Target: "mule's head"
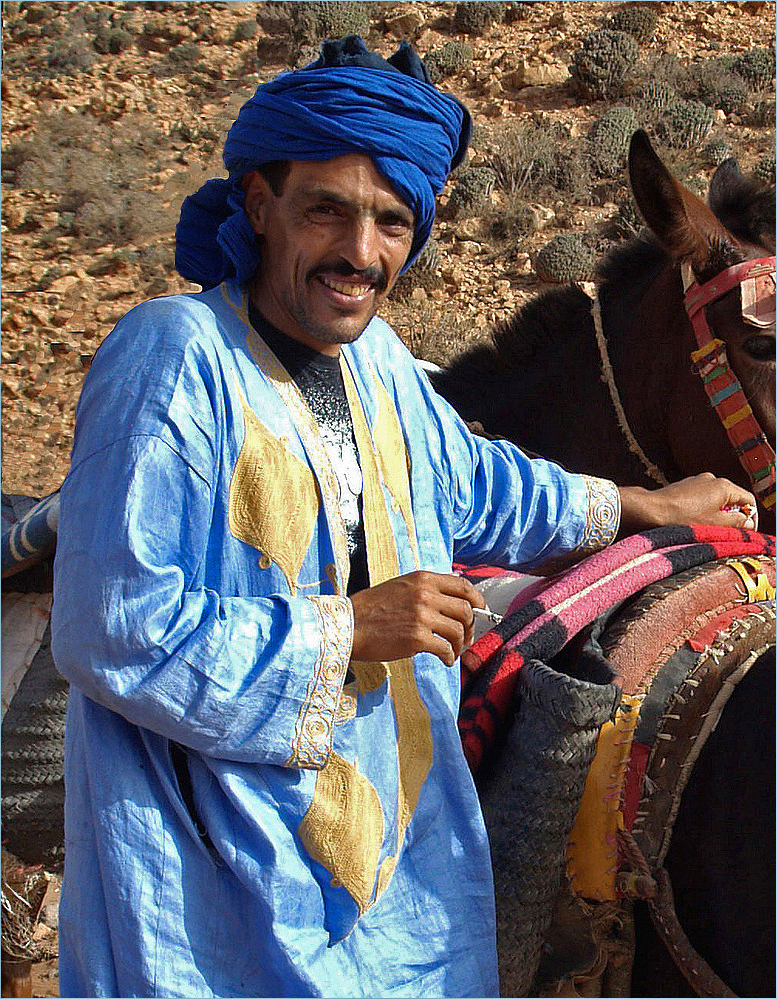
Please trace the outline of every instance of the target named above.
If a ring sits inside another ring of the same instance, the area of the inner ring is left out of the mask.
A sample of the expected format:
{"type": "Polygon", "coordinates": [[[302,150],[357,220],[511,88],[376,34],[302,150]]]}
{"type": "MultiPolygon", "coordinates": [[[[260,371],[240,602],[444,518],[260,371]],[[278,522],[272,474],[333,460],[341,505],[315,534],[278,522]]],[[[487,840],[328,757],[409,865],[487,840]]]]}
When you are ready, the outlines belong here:
{"type": "MultiPolygon", "coordinates": [[[[653,149],[646,134],[640,130],[632,137],[629,153],[629,174],[634,197],[643,218],[678,270],[678,280],[683,267],[701,286],[739,262],[775,255],[775,222],[774,193],[744,179],[734,159],[721,164],[711,182],[708,206],[673,177],[653,149]]],[[[729,363],[740,382],[757,421],[773,447],[775,438],[775,331],[773,311],[769,325],[755,325],[748,313],[740,284],[706,306],[706,319],[713,336],[725,342],[729,363]]],[[[697,453],[693,458],[687,455],[678,462],[685,473],[708,469],[750,486],[747,475],[736,457],[723,429],[708,404],[699,377],[688,383],[689,401],[680,405],[707,405],[707,415],[697,417],[690,409],[681,417],[691,422],[684,446],[692,449],[694,436],[697,453]]],[[[688,364],[696,344],[690,322],[681,318],[680,324],[687,347],[688,364]]],[[[761,510],[761,527],[774,530],[774,511],[761,510]]]]}

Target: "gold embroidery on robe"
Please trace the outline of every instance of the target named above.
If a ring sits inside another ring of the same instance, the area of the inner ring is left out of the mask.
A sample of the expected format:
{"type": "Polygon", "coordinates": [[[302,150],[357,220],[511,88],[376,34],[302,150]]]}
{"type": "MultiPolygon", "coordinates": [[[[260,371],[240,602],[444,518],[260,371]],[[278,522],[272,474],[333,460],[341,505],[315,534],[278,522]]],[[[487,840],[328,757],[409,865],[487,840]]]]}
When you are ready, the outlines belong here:
{"type": "Polygon", "coordinates": [[[352,660],[350,665],[355,677],[358,690],[361,694],[376,692],[386,681],[390,673],[389,664],[379,661],[366,661],[352,660]]]}
{"type": "Polygon", "coordinates": [[[354,683],[350,683],[343,687],[338,708],[336,719],[336,724],[341,725],[351,721],[356,717],[358,702],[358,689],[354,683]]]}
{"type": "Polygon", "coordinates": [[[299,828],[300,837],[310,855],[333,875],[333,886],[342,885],[356,902],[361,914],[372,902],[375,875],[383,833],[383,815],[379,797],[369,780],[359,773],[355,766],[332,752],[325,767],[317,774],[316,792],[299,828]]]}
{"type": "Polygon", "coordinates": [[[347,671],[353,631],[353,615],[351,602],[345,597],[325,595],[307,597],[317,611],[321,636],[320,651],[298,716],[292,741],[292,751],[286,763],[287,766],[317,769],[324,767],[331,753],[335,726],[339,719],[340,707],[344,698],[343,685],[347,671]]]}
{"type": "Polygon", "coordinates": [[[317,479],[327,516],[336,562],[335,567],[337,574],[332,583],[335,594],[346,594],[350,568],[347,535],[339,504],[340,487],[327,449],[317,423],[301,392],[267,344],[251,329],[248,335],[248,345],[254,359],[269,380],[285,405],[302,442],[317,479]]]}
{"type": "MultiPolygon", "coordinates": [[[[351,410],[364,483],[363,506],[369,575],[371,586],[397,576],[400,571],[393,531],[382,486],[384,482],[390,495],[396,499],[403,513],[416,566],[418,565],[417,547],[410,503],[410,491],[405,446],[398,417],[392,401],[373,372],[373,380],[379,406],[374,435],[374,446],[350,371],[342,364],[344,381],[351,410]]],[[[390,663],[389,688],[393,700],[397,727],[398,776],[397,839],[394,855],[386,858],[382,864],[376,898],[386,889],[396,865],[406,832],[432,761],[431,725],[428,711],[418,693],[412,657],[390,663]]]]}
{"type": "MultiPolygon", "coordinates": [[[[362,910],[375,902],[388,885],[397,862],[407,828],[432,761],[431,720],[416,687],[413,660],[408,658],[387,664],[352,662],[358,690],[376,690],[387,681],[394,706],[397,729],[398,798],[395,806],[397,810],[397,836],[393,855],[386,857],[380,867],[374,898],[367,899],[353,892],[374,885],[383,832],[371,815],[365,822],[340,806],[340,794],[361,796],[364,808],[371,808],[371,795],[365,799],[365,784],[372,789],[378,809],[381,802],[369,781],[358,770],[357,765],[332,755],[318,775],[313,799],[299,829],[307,849],[345,886],[362,910]]],[[[374,585],[399,575],[399,563],[384,488],[403,508],[412,550],[417,551],[411,508],[405,445],[395,408],[374,374],[375,388],[380,400],[374,444],[349,368],[341,364],[364,479],[363,511],[370,585],[374,585]]]]}
{"type": "Polygon", "coordinates": [[[244,440],[231,478],[229,496],[229,529],[235,538],[249,544],[278,565],[286,578],[291,594],[295,592],[299,573],[310,545],[320,505],[320,496],[315,478],[310,468],[297,458],[256,416],[240,394],[244,423],[244,440]]]}
{"type": "MultiPolygon", "coordinates": [[[[298,829],[309,854],[333,874],[333,883],[342,883],[363,912],[388,885],[432,759],[430,716],[416,688],[412,658],[390,663],[353,663],[358,689],[376,690],[388,679],[396,716],[398,766],[397,837],[395,855],[384,859],[373,898],[373,888],[383,836],[383,815],[380,800],[370,781],[358,771],[358,766],[332,752],[318,774],[313,799],[298,829]]],[[[364,521],[370,582],[372,586],[399,574],[399,563],[383,486],[390,495],[393,508],[401,510],[415,562],[418,568],[417,544],[410,500],[407,452],[394,405],[373,371],[374,389],[378,392],[379,407],[374,444],[355,387],[341,356],[341,363],[364,479],[364,521]]],[[[335,593],[345,592],[349,570],[343,520],[339,508],[336,480],[318,428],[299,391],[268,347],[255,334],[247,318],[247,297],[238,306],[229,302],[249,329],[248,344],[257,365],[270,380],[288,408],[316,474],[331,529],[339,579],[335,580],[335,593]]]]}
{"type": "Polygon", "coordinates": [[[253,329],[248,314],[248,294],[244,289],[239,303],[234,302],[228,297],[225,283],[221,287],[222,297],[246,328],[246,345],[257,367],[270,383],[284,405],[299,436],[314,472],[330,530],[335,560],[333,574],[327,566],[327,574],[335,595],[346,593],[350,565],[348,554],[346,530],[339,506],[339,485],[321,434],[315,419],[296,384],[270,348],[253,329]]]}
{"type": "Polygon", "coordinates": [[[410,494],[409,479],[409,458],[397,412],[384,386],[375,378],[376,390],[379,406],[373,434],[376,455],[382,474],[383,483],[392,497],[392,507],[401,511],[416,564],[419,562],[410,494]]]}
{"type": "Polygon", "coordinates": [[[608,546],[615,540],[620,524],[620,497],[617,487],[609,480],[591,476],[585,476],[587,495],[587,522],[583,538],[577,549],[584,554],[589,554],[608,546]]]}
{"type": "Polygon", "coordinates": [[[584,557],[610,545],[616,537],[620,524],[620,497],[617,486],[609,480],[583,475],[587,493],[587,520],[582,540],[574,550],[547,560],[531,571],[538,575],[551,575],[563,570],[578,562],[584,557]]]}

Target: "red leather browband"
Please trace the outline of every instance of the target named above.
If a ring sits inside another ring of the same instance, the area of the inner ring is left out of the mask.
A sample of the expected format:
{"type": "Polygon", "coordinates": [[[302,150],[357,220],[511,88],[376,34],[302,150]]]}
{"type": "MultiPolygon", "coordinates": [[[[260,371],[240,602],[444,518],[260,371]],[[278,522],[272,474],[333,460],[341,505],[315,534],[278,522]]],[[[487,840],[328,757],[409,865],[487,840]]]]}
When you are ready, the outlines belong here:
{"type": "MultiPolygon", "coordinates": [[[[695,280],[686,290],[684,300],[687,313],[690,319],[702,308],[721,297],[747,279],[767,273],[774,273],[776,268],[776,258],[772,256],[742,262],[731,266],[700,286],[695,280]]],[[[697,339],[699,346],[703,346],[704,341],[700,340],[697,333],[697,339]]]]}

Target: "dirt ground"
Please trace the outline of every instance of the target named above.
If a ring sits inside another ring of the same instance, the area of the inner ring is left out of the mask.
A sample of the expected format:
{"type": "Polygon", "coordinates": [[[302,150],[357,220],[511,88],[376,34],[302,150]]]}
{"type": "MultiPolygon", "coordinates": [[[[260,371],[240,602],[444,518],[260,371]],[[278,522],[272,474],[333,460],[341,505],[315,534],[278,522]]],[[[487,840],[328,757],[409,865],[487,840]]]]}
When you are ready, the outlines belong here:
{"type": "MultiPolygon", "coordinates": [[[[58,488],[67,473],[77,398],[93,354],[119,317],[144,298],[195,289],[173,272],[174,229],[181,200],[210,176],[221,175],[219,156],[225,131],[258,83],[288,68],[288,54],[279,56],[265,43],[261,62],[256,54],[265,34],[255,23],[258,3],[43,3],[3,3],[2,141],[3,145],[2,234],[3,489],[41,496],[58,488]],[[126,48],[102,52],[113,38],[126,48]]],[[[477,137],[519,126],[559,132],[570,146],[583,148],[589,125],[617,100],[592,100],[570,90],[568,68],[582,39],[627,3],[560,0],[522,5],[525,17],[465,36],[451,29],[456,3],[383,3],[368,39],[384,55],[407,33],[423,56],[456,39],[472,46],[471,62],[439,84],[463,99],[473,113],[477,137]]],[[[434,237],[439,258],[434,280],[411,285],[382,311],[416,354],[440,362],[511,315],[515,307],[542,288],[533,270],[533,255],[559,231],[587,232],[617,211],[611,182],[598,181],[572,199],[551,191],[529,195],[525,209],[532,221],[521,238],[501,245],[479,217],[452,217],[447,208],[454,180],[443,191],[434,237]]],[[[659,15],[655,34],[639,51],[643,75],[664,56],[683,66],[774,43],[775,3],[758,0],[677,0],[645,3],[659,15]]],[[[751,99],[771,101],[772,115],[755,127],[746,109],[726,113],[718,108],[710,137],[725,140],[746,169],[774,150],[773,89],[751,99]]],[[[687,170],[708,180],[713,168],[695,149],[680,152],[687,170]]],[[[472,166],[488,164],[488,154],[473,144],[472,166]]],[[[497,212],[504,206],[497,191],[490,197],[497,212]]]]}

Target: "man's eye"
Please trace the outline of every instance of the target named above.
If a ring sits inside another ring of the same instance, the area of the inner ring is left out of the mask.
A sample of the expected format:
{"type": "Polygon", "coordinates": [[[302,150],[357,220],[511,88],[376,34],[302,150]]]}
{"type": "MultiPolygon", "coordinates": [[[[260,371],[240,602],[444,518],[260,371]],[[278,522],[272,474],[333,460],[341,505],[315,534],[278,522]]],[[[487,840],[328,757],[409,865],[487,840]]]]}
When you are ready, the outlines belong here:
{"type": "Polygon", "coordinates": [[[387,216],[382,221],[383,227],[392,232],[392,234],[400,235],[412,231],[412,225],[404,218],[400,216],[387,216]]]}
{"type": "Polygon", "coordinates": [[[337,216],[337,211],[333,206],[324,204],[313,206],[312,212],[317,215],[330,216],[337,216]]]}

